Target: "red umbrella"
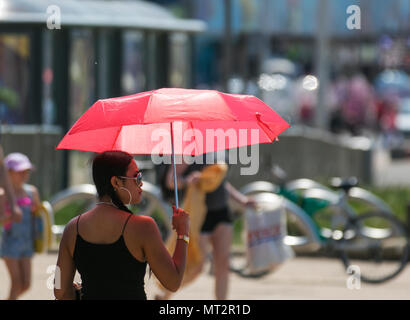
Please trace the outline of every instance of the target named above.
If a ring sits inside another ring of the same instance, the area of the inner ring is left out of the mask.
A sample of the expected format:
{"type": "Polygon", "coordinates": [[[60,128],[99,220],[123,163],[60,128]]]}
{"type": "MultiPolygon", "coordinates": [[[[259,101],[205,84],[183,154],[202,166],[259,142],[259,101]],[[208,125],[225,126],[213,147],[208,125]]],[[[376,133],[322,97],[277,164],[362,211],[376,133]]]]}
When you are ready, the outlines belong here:
{"type": "MultiPolygon", "coordinates": [[[[172,154],[174,169],[174,182],[176,186],[175,165],[174,154],[181,154],[198,155],[223,149],[234,148],[254,144],[269,143],[275,140],[279,134],[288,128],[289,124],[268,106],[256,97],[248,95],[227,94],[212,90],[164,88],[128,96],[99,100],[93,105],[80,117],[58,145],[56,149],[69,149],[96,152],[102,152],[108,150],[121,150],[133,154],[172,154]]],[[[177,204],[177,189],[175,187],[177,204]]]]}

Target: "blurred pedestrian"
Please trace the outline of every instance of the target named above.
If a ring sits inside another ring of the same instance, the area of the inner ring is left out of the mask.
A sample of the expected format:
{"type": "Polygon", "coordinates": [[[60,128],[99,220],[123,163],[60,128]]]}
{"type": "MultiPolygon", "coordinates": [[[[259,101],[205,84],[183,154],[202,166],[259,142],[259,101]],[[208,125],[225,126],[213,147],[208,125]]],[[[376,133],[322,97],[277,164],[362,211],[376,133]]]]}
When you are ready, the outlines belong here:
{"type": "Polygon", "coordinates": [[[172,224],[177,233],[178,239],[172,258],[163,243],[159,230],[154,220],[150,217],[134,214],[125,206],[141,202],[142,186],[142,175],[132,156],[124,152],[118,151],[106,151],[96,156],[93,161],[92,168],[93,179],[97,190],[99,201],[94,208],[74,218],[66,226],[60,244],[57,265],[59,271],[56,275],[54,294],[57,299],[76,299],[79,287],[73,284],[74,273],[77,269],[82,279],[81,294],[81,299],[133,299],[146,300],[146,294],[144,288],[144,278],[147,262],[157,278],[168,290],[175,291],[180,287],[185,268],[189,226],[190,222],[188,214],[182,209],[173,208],[173,217],[172,224]]]}
{"type": "Polygon", "coordinates": [[[401,138],[396,126],[396,119],[398,111],[398,98],[393,95],[382,95],[378,101],[377,108],[377,118],[383,144],[384,147],[388,149],[393,149],[401,144],[401,138]]]}
{"type": "MultiPolygon", "coordinates": [[[[198,248],[200,252],[198,259],[190,259],[190,255],[194,253],[198,255],[195,250],[188,250],[188,261],[195,260],[196,265],[192,266],[184,279],[183,284],[187,284],[194,280],[201,273],[206,258],[208,254],[208,244],[212,246],[213,268],[215,279],[215,299],[220,300],[227,299],[228,294],[229,274],[229,266],[230,252],[233,236],[232,215],[228,204],[229,196],[244,206],[255,206],[255,202],[250,198],[242,194],[237,190],[226,180],[227,167],[226,163],[213,165],[194,164],[190,165],[184,164],[177,165],[177,174],[178,188],[184,200],[184,206],[187,203],[194,208],[191,210],[192,222],[191,232],[194,232],[194,219],[200,223],[198,227],[198,248]],[[196,217],[200,213],[195,213],[202,204],[200,198],[194,196],[191,200],[188,196],[194,194],[187,192],[190,186],[194,186],[206,194],[203,200],[204,204],[204,217],[196,217]],[[217,166],[226,166],[225,170],[217,166]]],[[[159,179],[162,183],[162,187],[169,199],[172,199],[171,194],[173,194],[174,184],[172,166],[168,166],[164,176],[159,179]]],[[[172,293],[164,291],[162,295],[158,295],[156,299],[168,299],[172,293]]],[[[191,239],[195,236],[191,234],[191,239]]]]}
{"type": "MultiPolygon", "coordinates": [[[[7,198],[7,201],[11,209],[11,216],[10,216],[13,221],[17,222],[21,221],[22,217],[22,210],[18,207],[14,193],[10,183],[9,177],[7,171],[7,169],[4,164],[4,152],[2,147],[0,144],[0,195],[4,197],[3,200],[4,202],[7,198]]],[[[0,205],[0,216],[4,216],[5,207],[0,205]]]]}
{"type": "Polygon", "coordinates": [[[352,135],[358,135],[363,134],[363,129],[371,128],[376,118],[376,107],[374,93],[372,88],[367,79],[361,74],[357,72],[350,80],[346,94],[342,106],[343,117],[352,135]]]}
{"type": "Polygon", "coordinates": [[[9,300],[15,300],[28,290],[31,284],[31,259],[34,253],[33,230],[33,214],[41,205],[40,199],[37,188],[35,186],[27,184],[33,166],[28,157],[20,153],[10,153],[4,160],[4,165],[8,170],[8,174],[13,192],[16,197],[16,201],[22,212],[21,220],[17,222],[12,218],[10,205],[4,203],[4,198],[2,201],[6,209],[0,219],[4,227],[1,244],[1,256],[4,260],[11,280],[11,284],[9,296],[9,300]]]}

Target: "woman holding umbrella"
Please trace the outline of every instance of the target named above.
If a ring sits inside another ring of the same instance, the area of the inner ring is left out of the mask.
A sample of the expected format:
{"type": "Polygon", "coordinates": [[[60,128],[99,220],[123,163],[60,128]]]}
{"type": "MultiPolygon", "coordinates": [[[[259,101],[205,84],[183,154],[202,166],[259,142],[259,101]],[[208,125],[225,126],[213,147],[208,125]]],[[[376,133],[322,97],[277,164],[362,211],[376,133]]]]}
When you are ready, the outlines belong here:
{"type": "MultiPolygon", "coordinates": [[[[98,152],[106,150],[124,150],[131,154],[172,155],[174,186],[178,186],[174,155],[200,155],[204,153],[256,144],[273,142],[281,132],[289,128],[289,124],[267,105],[254,96],[225,94],[217,91],[174,88],[162,88],[129,96],[98,100],[80,117],[58,145],[56,149],[65,149],[98,152]],[[224,131],[226,128],[241,138],[234,139],[219,149],[217,135],[213,135],[210,139],[213,144],[203,144],[202,138],[208,136],[209,130],[224,131]]],[[[127,230],[124,234],[125,243],[139,244],[134,248],[133,255],[140,263],[147,261],[161,282],[175,291],[180,285],[185,264],[186,252],[181,252],[182,241],[188,240],[187,235],[182,233],[188,230],[186,212],[175,209],[176,217],[172,223],[178,233],[178,240],[172,261],[162,244],[157,228],[151,218],[139,217],[130,219],[135,227],[128,226],[126,230],[134,228],[134,239],[127,240],[127,230]]],[[[126,166],[122,164],[108,165],[106,171],[99,171],[105,176],[104,193],[99,192],[100,202],[95,209],[85,214],[83,228],[88,226],[89,238],[83,238],[93,245],[93,239],[100,243],[109,242],[107,232],[115,239],[115,225],[121,222],[114,220],[116,210],[126,211],[122,203],[134,203],[139,201],[140,194],[134,190],[135,197],[126,185],[133,176],[124,174],[138,174],[136,166],[130,167],[127,161],[126,166]],[[103,216],[111,217],[110,223],[104,226],[101,221],[103,216]],[[100,226],[93,229],[94,224],[100,226]],[[105,229],[106,233],[99,233],[105,229]],[[111,172],[112,167],[117,168],[111,172]]],[[[77,218],[67,225],[60,250],[59,266],[63,266],[67,271],[61,270],[61,281],[67,292],[57,290],[56,294],[63,297],[67,296],[72,297],[72,290],[67,288],[74,275],[74,259],[80,242],[87,243],[80,239],[83,234],[77,218]]],[[[174,188],[176,209],[178,206],[178,188],[174,188]]],[[[108,259],[101,258],[100,262],[104,265],[108,259]]],[[[97,190],[100,183],[94,176],[97,190]]],[[[132,296],[144,297],[141,292],[132,296]]],[[[116,243],[124,248],[119,239],[116,243]]],[[[137,278],[142,280],[142,271],[137,278]]],[[[95,263],[93,259],[89,264],[95,263]]]]}
{"type": "Polygon", "coordinates": [[[157,225],[151,217],[134,215],[125,205],[138,203],[141,199],[142,176],[132,156],[124,152],[118,151],[108,151],[97,155],[94,159],[92,167],[93,180],[96,186],[99,199],[95,208],[71,220],[67,225],[64,231],[59,250],[54,292],[57,299],[75,299],[79,292],[73,282],[75,271],[78,270],[82,279],[82,286],[81,291],[82,299],[146,299],[144,288],[144,278],[147,262],[157,278],[167,290],[176,291],[179,287],[184,273],[189,229],[189,216],[184,210],[173,207],[174,212],[172,224],[178,235],[178,240],[172,258],[163,244],[157,225]]]}

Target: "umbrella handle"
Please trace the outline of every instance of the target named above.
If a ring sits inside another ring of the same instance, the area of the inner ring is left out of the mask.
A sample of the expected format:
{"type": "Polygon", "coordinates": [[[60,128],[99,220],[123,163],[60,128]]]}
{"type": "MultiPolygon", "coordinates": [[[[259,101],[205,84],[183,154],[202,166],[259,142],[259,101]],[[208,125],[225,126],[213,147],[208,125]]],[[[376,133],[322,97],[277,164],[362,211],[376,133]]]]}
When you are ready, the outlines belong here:
{"type": "Polygon", "coordinates": [[[170,125],[171,131],[171,139],[172,155],[172,159],[174,178],[174,186],[175,200],[176,208],[179,208],[178,194],[177,181],[176,169],[175,158],[174,147],[173,128],[173,124],[171,121],[170,125]]]}

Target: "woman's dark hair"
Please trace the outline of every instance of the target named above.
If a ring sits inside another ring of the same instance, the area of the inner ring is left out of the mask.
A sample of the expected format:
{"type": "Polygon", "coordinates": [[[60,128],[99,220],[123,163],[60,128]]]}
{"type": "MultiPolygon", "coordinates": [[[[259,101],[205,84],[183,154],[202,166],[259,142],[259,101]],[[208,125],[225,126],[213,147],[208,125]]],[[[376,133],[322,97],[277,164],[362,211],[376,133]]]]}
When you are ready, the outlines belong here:
{"type": "Polygon", "coordinates": [[[97,190],[98,195],[101,199],[105,194],[110,196],[114,205],[115,205],[120,209],[132,213],[123,203],[117,195],[111,183],[111,177],[116,176],[126,176],[127,169],[133,158],[130,154],[120,151],[105,151],[95,156],[92,165],[92,170],[93,180],[97,190]]]}

